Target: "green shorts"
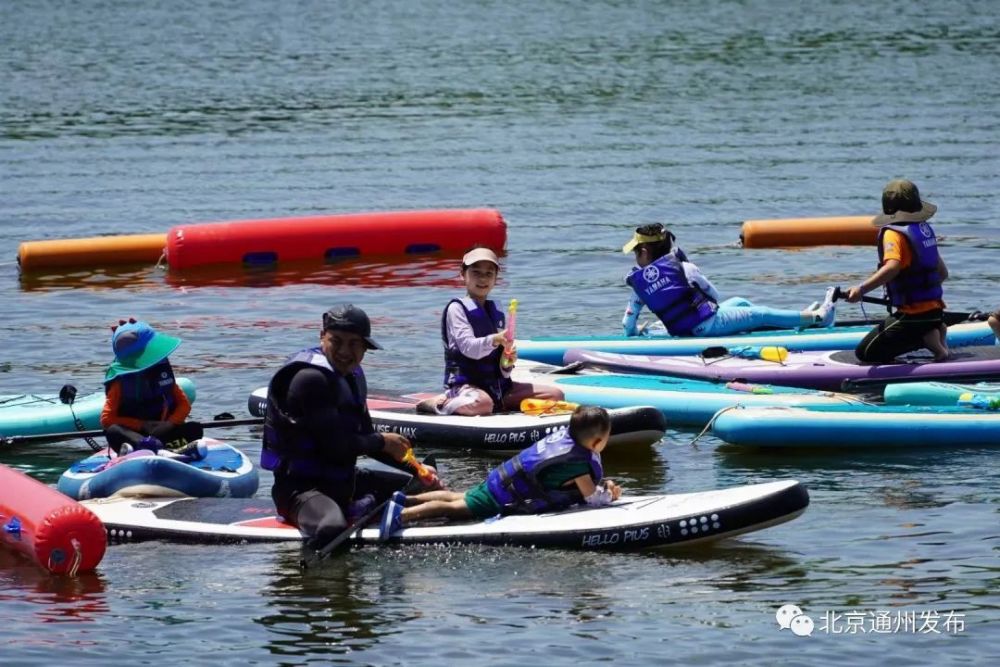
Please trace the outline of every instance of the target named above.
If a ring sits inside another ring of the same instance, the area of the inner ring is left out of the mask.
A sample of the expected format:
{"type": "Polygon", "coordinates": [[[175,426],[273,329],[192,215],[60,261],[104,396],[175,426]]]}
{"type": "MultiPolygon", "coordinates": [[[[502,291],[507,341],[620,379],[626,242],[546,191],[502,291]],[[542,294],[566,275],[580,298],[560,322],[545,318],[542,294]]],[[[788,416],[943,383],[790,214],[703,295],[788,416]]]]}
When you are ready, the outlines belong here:
{"type": "Polygon", "coordinates": [[[485,481],[465,493],[465,502],[474,518],[481,520],[493,517],[500,513],[501,507],[489,491],[485,481]]]}

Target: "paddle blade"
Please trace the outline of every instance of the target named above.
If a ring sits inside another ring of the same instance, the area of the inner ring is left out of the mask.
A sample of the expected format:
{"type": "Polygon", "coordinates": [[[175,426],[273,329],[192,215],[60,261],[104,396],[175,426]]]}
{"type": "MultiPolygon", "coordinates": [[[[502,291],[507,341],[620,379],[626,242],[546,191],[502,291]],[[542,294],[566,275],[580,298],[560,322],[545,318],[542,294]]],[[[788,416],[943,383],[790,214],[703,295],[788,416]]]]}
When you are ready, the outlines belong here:
{"type": "Polygon", "coordinates": [[[545,399],[525,398],[520,404],[520,409],[522,413],[530,415],[536,415],[563,414],[571,413],[579,407],[578,403],[545,399]]]}

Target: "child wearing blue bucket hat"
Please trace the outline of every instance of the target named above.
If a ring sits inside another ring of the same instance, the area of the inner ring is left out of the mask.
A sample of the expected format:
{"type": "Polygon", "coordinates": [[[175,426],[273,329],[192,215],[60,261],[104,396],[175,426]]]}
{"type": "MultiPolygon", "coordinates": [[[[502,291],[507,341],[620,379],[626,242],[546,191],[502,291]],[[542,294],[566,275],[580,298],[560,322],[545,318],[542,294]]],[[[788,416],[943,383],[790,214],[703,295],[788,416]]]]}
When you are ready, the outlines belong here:
{"type": "Polygon", "coordinates": [[[191,410],[191,403],[177,383],[168,357],[181,343],[180,339],[158,332],[147,323],[129,318],[112,327],[111,345],[116,359],[107,369],[104,381],[106,398],[100,421],[108,443],[116,453],[123,455],[134,449],[149,449],[156,451],[164,447],[175,451],[202,437],[203,429],[200,423],[186,420],[191,410]]]}

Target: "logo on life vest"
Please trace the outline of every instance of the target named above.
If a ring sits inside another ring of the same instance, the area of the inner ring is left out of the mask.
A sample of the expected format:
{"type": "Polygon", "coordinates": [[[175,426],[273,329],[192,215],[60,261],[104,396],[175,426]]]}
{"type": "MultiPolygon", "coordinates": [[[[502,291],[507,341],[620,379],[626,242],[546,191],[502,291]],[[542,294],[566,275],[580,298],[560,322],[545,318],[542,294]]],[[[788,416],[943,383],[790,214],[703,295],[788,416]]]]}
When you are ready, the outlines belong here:
{"type": "Polygon", "coordinates": [[[923,236],[928,237],[932,236],[933,233],[928,223],[924,222],[919,225],[920,232],[923,236]]]}
{"type": "Polygon", "coordinates": [[[643,277],[647,283],[651,283],[655,282],[659,277],[659,270],[656,266],[651,264],[643,269],[643,277]]]}

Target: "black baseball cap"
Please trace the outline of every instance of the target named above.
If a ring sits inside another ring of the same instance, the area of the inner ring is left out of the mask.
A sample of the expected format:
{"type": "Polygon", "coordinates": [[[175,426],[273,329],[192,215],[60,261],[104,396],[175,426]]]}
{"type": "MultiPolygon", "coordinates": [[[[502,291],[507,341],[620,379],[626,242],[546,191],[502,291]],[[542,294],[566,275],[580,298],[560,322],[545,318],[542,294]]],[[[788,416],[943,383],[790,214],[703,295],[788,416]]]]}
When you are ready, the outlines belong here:
{"type": "Polygon", "coordinates": [[[371,325],[367,314],[361,309],[351,304],[342,304],[332,308],[323,314],[323,331],[331,330],[342,331],[356,334],[362,337],[366,342],[368,349],[384,349],[371,338],[371,325]]]}

